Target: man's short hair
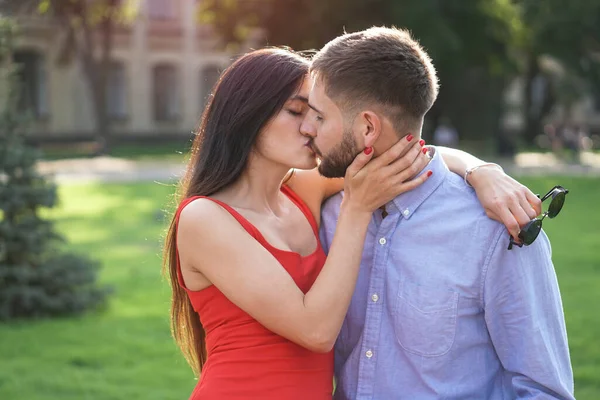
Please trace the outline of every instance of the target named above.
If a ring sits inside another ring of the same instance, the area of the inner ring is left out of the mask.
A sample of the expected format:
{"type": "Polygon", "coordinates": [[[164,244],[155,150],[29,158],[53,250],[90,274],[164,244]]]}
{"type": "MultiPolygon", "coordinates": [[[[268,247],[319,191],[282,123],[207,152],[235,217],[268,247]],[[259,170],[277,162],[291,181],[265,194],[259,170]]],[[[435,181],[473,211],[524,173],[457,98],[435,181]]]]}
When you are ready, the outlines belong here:
{"type": "Polygon", "coordinates": [[[311,71],[325,86],[325,92],[340,108],[346,117],[357,112],[364,106],[377,106],[384,115],[390,119],[398,133],[406,134],[405,130],[420,125],[426,112],[430,109],[438,95],[438,81],[435,69],[429,56],[417,41],[413,39],[408,31],[395,28],[373,27],[363,31],[345,34],[329,42],[314,56],[311,71]]]}

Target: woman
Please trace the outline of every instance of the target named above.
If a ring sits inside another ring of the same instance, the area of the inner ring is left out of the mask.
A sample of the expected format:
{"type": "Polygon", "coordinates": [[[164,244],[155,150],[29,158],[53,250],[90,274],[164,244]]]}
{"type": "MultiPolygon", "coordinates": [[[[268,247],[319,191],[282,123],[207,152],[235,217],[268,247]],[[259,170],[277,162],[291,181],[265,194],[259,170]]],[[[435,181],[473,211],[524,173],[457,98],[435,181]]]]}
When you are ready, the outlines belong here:
{"type": "MultiPolygon", "coordinates": [[[[194,370],[203,374],[191,399],[330,399],[332,391],[333,358],[332,349],[351,298],[357,275],[367,227],[373,211],[401,193],[414,188],[426,180],[429,172],[409,180],[429,162],[421,149],[422,144],[403,139],[390,150],[407,149],[406,156],[394,161],[387,152],[371,162],[372,152],[368,149],[358,155],[342,181],[322,179],[315,170],[317,162],[299,128],[308,107],[308,61],[296,54],[280,49],[264,49],[243,55],[223,73],[205,110],[198,135],[192,147],[192,156],[181,188],[183,199],[172,221],[166,243],[165,263],[169,271],[173,294],[171,315],[173,334],[194,370]],[[335,237],[328,256],[324,254],[318,239],[320,206],[324,199],[343,188],[345,195],[335,237]],[[390,164],[391,168],[377,168],[380,163],[390,164]]],[[[485,173],[502,178],[502,184],[493,186],[507,193],[520,192],[523,188],[499,171],[489,168],[485,173]]],[[[444,158],[454,172],[463,173],[466,165],[459,156],[444,158]]],[[[507,207],[497,207],[496,214],[507,207]]]]}

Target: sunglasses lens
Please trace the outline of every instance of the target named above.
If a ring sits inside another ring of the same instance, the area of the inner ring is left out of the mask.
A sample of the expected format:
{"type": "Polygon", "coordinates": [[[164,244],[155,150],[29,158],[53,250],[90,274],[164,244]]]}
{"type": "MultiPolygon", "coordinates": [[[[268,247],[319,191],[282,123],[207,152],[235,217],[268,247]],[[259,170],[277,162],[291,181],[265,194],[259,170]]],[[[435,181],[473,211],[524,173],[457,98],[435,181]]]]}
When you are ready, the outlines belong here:
{"type": "Polygon", "coordinates": [[[542,226],[542,220],[536,219],[527,224],[520,232],[519,237],[525,245],[529,245],[535,241],[541,230],[542,226]]]}
{"type": "Polygon", "coordinates": [[[548,209],[548,217],[550,218],[554,218],[561,210],[564,204],[565,200],[565,192],[561,191],[556,194],[553,197],[548,209]]]}

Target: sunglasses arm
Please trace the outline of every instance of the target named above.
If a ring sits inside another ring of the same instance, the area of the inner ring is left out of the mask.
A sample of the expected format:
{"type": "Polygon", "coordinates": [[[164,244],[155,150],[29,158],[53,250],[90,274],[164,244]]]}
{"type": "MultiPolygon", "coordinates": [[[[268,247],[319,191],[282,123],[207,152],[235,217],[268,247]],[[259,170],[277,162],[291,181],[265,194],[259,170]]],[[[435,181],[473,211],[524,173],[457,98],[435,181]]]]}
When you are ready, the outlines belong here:
{"type": "MultiPolygon", "coordinates": [[[[540,198],[541,201],[544,201],[549,198],[553,194],[555,190],[559,190],[564,191],[565,195],[569,193],[569,190],[564,188],[564,187],[557,185],[548,191],[544,196],[540,198]]],[[[538,197],[539,198],[539,194],[538,197]]]]}

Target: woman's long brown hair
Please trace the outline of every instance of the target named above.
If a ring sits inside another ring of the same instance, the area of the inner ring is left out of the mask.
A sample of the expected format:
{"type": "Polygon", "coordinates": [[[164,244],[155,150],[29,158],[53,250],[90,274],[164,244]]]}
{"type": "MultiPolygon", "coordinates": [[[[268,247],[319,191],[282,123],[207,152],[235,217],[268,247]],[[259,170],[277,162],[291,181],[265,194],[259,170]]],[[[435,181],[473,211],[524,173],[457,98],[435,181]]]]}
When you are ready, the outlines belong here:
{"type": "MultiPolygon", "coordinates": [[[[176,200],[178,204],[183,200],[195,196],[209,196],[235,182],[244,170],[260,131],[301,85],[308,72],[308,61],[296,53],[283,49],[270,48],[250,52],[239,58],[223,72],[213,91],[203,114],[200,126],[190,150],[191,156],[184,176],[180,183],[176,200]]],[[[172,291],[171,314],[171,330],[174,338],[194,372],[199,375],[207,358],[206,343],[206,333],[196,313],[184,288],[179,285],[178,278],[179,269],[176,239],[178,221],[175,214],[172,219],[166,236],[163,260],[163,271],[169,278],[172,291]]]]}

